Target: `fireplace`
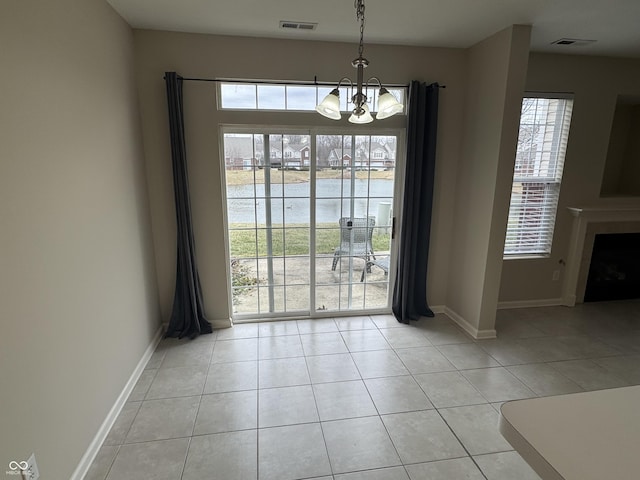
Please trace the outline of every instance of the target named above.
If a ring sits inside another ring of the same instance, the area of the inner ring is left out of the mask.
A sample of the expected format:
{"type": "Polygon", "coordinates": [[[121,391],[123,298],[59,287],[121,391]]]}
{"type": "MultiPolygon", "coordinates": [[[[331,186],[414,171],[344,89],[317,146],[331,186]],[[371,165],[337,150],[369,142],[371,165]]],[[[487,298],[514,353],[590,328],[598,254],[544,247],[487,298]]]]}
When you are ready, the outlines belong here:
{"type": "Polygon", "coordinates": [[[596,234],[594,239],[591,260],[587,280],[584,298],[586,302],[640,298],[640,233],[618,233],[616,234],[596,234]]]}
{"type": "MultiPolygon", "coordinates": [[[[569,306],[585,301],[585,294],[591,268],[592,252],[598,236],[612,234],[640,234],[640,208],[637,201],[630,205],[613,205],[598,207],[568,208],[573,217],[572,233],[567,258],[563,286],[563,304],[569,306]]],[[[623,276],[622,272],[617,272],[618,276],[623,276]]]]}

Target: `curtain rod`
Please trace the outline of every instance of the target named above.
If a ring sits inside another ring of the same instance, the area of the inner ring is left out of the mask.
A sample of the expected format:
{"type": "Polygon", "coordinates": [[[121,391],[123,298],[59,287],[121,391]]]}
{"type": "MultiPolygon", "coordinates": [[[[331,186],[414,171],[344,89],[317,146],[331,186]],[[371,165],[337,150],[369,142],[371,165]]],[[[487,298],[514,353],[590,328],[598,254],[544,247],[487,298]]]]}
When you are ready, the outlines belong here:
{"type": "MultiPolygon", "coordinates": [[[[207,78],[198,78],[178,77],[185,81],[219,82],[228,83],[245,83],[258,84],[295,85],[318,86],[335,86],[336,82],[318,82],[315,76],[313,81],[273,80],[246,80],[222,78],[215,78],[211,79],[207,78]]],[[[410,84],[386,84],[381,86],[394,88],[395,87],[408,88],[410,84]]],[[[440,88],[446,88],[446,85],[439,85],[440,88]]]]}

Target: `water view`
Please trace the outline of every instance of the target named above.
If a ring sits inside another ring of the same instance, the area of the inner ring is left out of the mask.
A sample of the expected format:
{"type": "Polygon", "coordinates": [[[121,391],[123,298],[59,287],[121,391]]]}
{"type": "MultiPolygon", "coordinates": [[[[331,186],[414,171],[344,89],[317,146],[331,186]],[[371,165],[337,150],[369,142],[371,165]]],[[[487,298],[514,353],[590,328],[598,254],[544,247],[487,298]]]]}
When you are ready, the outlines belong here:
{"type": "MultiPolygon", "coordinates": [[[[271,209],[272,223],[310,223],[310,187],[308,182],[303,183],[271,184],[271,209]]],[[[247,184],[243,185],[227,185],[228,220],[230,224],[247,223],[266,224],[266,201],[264,184],[247,184]]],[[[316,222],[321,223],[337,222],[340,217],[350,216],[351,200],[351,188],[351,179],[317,179],[316,222]]],[[[381,203],[384,212],[386,205],[391,206],[393,195],[393,180],[366,180],[356,179],[355,184],[353,217],[377,216],[381,203]]],[[[383,224],[377,219],[377,224],[383,224]]]]}

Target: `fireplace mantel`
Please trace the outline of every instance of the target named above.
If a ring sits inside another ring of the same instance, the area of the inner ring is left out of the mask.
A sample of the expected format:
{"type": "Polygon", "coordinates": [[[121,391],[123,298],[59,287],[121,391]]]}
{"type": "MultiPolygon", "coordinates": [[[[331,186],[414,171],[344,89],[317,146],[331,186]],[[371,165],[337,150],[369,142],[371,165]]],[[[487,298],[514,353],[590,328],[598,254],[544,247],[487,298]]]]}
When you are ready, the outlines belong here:
{"type": "Polygon", "coordinates": [[[563,305],[573,306],[583,300],[589,266],[595,234],[600,233],[633,233],[640,232],[640,205],[628,206],[582,207],[568,207],[569,212],[574,216],[563,286],[563,305]]]}
{"type": "Polygon", "coordinates": [[[584,207],[583,208],[569,207],[568,209],[573,216],[588,222],[628,221],[637,221],[640,217],[640,207],[636,206],[632,207],[584,207]]]}

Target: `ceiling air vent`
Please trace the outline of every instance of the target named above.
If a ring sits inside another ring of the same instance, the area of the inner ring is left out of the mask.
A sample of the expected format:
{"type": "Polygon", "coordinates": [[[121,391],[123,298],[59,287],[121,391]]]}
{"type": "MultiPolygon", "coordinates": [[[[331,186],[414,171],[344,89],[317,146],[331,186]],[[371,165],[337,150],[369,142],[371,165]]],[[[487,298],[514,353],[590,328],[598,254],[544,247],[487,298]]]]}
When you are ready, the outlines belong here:
{"type": "Polygon", "coordinates": [[[577,39],[569,38],[561,38],[561,39],[551,42],[552,45],[571,46],[584,46],[592,44],[596,42],[596,40],[577,39]]]}
{"type": "Polygon", "coordinates": [[[279,27],[285,29],[308,30],[315,30],[317,27],[317,23],[304,22],[286,21],[280,21],[279,27]]]}

